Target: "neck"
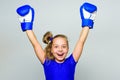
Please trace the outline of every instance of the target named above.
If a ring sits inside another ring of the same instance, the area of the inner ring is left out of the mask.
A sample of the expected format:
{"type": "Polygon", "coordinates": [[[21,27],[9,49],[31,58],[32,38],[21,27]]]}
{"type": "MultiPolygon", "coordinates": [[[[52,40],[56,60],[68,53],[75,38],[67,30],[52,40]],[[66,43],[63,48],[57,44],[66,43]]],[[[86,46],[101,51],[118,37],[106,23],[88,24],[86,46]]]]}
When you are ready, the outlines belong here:
{"type": "Polygon", "coordinates": [[[59,63],[63,63],[65,60],[66,59],[60,60],[55,59],[56,62],[59,63]]]}

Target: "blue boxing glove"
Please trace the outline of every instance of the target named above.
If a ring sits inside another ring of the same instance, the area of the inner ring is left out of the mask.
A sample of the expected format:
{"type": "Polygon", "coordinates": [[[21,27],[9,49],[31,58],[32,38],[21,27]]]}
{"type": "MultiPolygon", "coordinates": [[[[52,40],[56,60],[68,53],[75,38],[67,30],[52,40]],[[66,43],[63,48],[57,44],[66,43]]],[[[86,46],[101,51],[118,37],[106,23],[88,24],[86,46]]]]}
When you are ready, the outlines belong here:
{"type": "Polygon", "coordinates": [[[16,11],[19,15],[19,20],[21,24],[22,31],[31,30],[32,30],[33,23],[34,19],[34,10],[31,6],[27,5],[24,5],[18,8],[17,9],[16,11]]]}
{"type": "Polygon", "coordinates": [[[90,30],[91,29],[93,28],[93,27],[96,14],[97,10],[97,7],[94,5],[86,2],[86,3],[83,4],[80,8],[80,13],[82,21],[82,27],[88,26],[90,30]]]}

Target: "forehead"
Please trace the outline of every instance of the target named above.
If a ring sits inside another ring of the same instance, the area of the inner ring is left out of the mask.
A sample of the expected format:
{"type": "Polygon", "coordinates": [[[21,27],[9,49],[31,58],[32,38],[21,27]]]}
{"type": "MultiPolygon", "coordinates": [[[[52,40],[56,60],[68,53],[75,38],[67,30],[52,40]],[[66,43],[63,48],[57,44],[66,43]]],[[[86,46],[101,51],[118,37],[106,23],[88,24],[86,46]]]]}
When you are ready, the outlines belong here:
{"type": "Polygon", "coordinates": [[[67,44],[67,42],[66,38],[60,37],[55,38],[53,40],[53,44],[67,44]]]}

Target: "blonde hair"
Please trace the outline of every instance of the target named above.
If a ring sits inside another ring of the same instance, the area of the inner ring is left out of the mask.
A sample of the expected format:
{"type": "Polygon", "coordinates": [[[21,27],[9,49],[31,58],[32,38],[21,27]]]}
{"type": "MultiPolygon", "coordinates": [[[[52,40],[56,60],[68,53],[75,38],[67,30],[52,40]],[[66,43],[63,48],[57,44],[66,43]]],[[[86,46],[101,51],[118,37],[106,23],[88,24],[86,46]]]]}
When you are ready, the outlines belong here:
{"type": "Polygon", "coordinates": [[[60,37],[65,38],[68,46],[69,46],[67,37],[65,35],[61,34],[55,35],[53,38],[53,34],[49,31],[45,33],[43,37],[43,42],[48,45],[45,47],[46,58],[51,59],[53,60],[54,58],[53,54],[51,52],[52,44],[54,39],[58,37],[60,37]]]}

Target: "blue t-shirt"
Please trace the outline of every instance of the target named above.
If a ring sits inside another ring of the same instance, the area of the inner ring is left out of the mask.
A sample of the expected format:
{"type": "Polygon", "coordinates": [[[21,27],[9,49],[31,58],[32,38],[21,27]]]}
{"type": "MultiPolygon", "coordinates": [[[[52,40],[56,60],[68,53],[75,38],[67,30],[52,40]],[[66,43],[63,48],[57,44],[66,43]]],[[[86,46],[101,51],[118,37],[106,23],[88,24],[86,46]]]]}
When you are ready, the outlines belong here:
{"type": "Polygon", "coordinates": [[[43,65],[44,69],[44,73],[45,73],[46,80],[74,80],[74,76],[76,64],[77,62],[76,63],[73,57],[73,55],[71,55],[66,59],[65,60],[63,63],[58,63],[54,60],[50,60],[46,59],[43,65]]]}

